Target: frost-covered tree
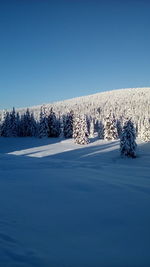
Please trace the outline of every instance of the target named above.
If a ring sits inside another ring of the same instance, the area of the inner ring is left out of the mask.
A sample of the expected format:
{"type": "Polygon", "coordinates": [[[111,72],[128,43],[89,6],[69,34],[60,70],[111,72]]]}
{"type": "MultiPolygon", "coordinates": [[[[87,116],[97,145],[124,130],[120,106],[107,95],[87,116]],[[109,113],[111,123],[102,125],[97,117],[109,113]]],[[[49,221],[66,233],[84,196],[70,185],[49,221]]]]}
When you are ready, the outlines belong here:
{"type": "Polygon", "coordinates": [[[141,135],[141,139],[145,142],[150,142],[150,122],[148,118],[146,121],[145,119],[145,122],[142,128],[141,135]]]}
{"type": "Polygon", "coordinates": [[[104,126],[102,122],[103,121],[99,121],[98,126],[98,135],[99,139],[104,139],[104,126]]]}
{"type": "Polygon", "coordinates": [[[15,109],[14,107],[12,111],[10,114],[10,136],[13,137],[17,137],[18,131],[17,119],[15,109]]]}
{"type": "Polygon", "coordinates": [[[34,115],[32,112],[30,116],[31,124],[31,136],[37,136],[37,123],[34,117],[34,115]]]}
{"type": "Polygon", "coordinates": [[[48,137],[58,137],[60,134],[60,122],[56,117],[55,113],[51,107],[50,112],[48,116],[48,137]]]}
{"type": "Polygon", "coordinates": [[[94,138],[94,120],[91,120],[90,123],[90,132],[89,136],[90,138],[94,138]]]}
{"type": "Polygon", "coordinates": [[[63,125],[64,125],[63,129],[64,137],[67,138],[72,138],[73,134],[73,115],[74,117],[73,111],[70,111],[65,117],[64,115],[63,121],[63,125]]]}
{"type": "Polygon", "coordinates": [[[87,123],[86,116],[84,115],[76,115],[74,116],[73,127],[73,136],[75,143],[85,145],[83,144],[88,144],[89,142],[88,136],[89,134],[88,135],[87,123]]]}
{"type": "Polygon", "coordinates": [[[109,141],[112,140],[116,140],[118,137],[117,129],[116,127],[116,123],[114,117],[110,115],[108,115],[105,120],[104,129],[104,139],[109,141]]]}
{"type": "Polygon", "coordinates": [[[134,126],[132,121],[131,120],[127,120],[124,125],[123,128],[120,140],[120,148],[121,156],[125,156],[133,158],[137,157],[136,156],[136,149],[137,145],[135,139],[136,141],[136,135],[134,126]]]}
{"type": "Polygon", "coordinates": [[[10,113],[9,112],[5,112],[4,114],[4,118],[3,122],[1,126],[1,136],[6,137],[10,137],[11,135],[10,119],[10,113]]]}
{"type": "Polygon", "coordinates": [[[42,106],[41,109],[40,114],[40,118],[38,132],[38,136],[39,138],[48,137],[48,129],[49,131],[48,124],[48,119],[47,121],[45,106],[42,106]]]}
{"type": "Polygon", "coordinates": [[[118,119],[117,120],[116,125],[118,137],[121,137],[122,131],[121,121],[118,119]]]}

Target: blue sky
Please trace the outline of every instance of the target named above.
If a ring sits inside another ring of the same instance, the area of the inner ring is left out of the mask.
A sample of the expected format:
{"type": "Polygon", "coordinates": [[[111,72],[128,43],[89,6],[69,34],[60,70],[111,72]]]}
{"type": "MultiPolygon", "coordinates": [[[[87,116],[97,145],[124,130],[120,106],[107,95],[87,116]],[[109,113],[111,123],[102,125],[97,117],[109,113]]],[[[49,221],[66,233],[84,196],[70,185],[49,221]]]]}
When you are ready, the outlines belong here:
{"type": "Polygon", "coordinates": [[[150,16],[150,2],[142,0],[119,1],[111,0],[98,1],[96,0],[63,0],[59,1],[55,0],[0,0],[0,108],[6,108],[28,106],[85,95],[96,93],[102,91],[120,88],[135,87],[143,87],[150,86],[150,16]]]}

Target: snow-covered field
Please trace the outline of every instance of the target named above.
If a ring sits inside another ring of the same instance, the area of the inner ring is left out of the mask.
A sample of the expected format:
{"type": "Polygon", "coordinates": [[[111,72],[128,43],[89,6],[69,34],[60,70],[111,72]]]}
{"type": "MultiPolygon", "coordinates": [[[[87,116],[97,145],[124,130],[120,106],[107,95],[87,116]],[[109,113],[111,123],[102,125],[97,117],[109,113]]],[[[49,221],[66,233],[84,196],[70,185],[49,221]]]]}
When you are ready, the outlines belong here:
{"type": "Polygon", "coordinates": [[[118,141],[108,142],[94,139],[89,145],[83,146],[74,144],[72,140],[24,138],[0,138],[0,266],[5,267],[89,267],[123,267],[146,267],[150,266],[150,144],[139,143],[138,150],[138,159],[120,159],[118,141]]]}

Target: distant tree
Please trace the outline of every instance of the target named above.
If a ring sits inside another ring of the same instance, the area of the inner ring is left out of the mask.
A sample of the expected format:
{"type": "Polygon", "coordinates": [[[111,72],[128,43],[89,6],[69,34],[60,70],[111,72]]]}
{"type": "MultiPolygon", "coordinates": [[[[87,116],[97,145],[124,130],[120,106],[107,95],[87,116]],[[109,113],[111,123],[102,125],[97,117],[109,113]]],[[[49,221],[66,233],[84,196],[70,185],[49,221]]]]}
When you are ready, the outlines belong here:
{"type": "Polygon", "coordinates": [[[48,120],[46,116],[46,113],[45,106],[42,106],[40,112],[40,119],[39,123],[38,136],[39,138],[48,137],[48,129],[49,131],[48,124],[48,120]]]}
{"type": "Polygon", "coordinates": [[[65,116],[64,115],[63,122],[63,127],[64,137],[67,138],[72,138],[73,134],[73,118],[74,114],[72,110],[65,116]]]}
{"type": "Polygon", "coordinates": [[[104,139],[104,126],[102,122],[103,121],[99,121],[98,126],[98,135],[99,139],[104,139]]]}
{"type": "Polygon", "coordinates": [[[37,123],[34,117],[34,115],[32,112],[30,116],[31,128],[31,136],[37,136],[37,123]]]}
{"type": "Polygon", "coordinates": [[[134,126],[131,120],[127,120],[125,123],[120,140],[120,148],[121,156],[125,156],[133,158],[137,157],[136,156],[136,149],[137,145],[135,139],[136,141],[136,135],[134,126]]]}
{"type": "Polygon", "coordinates": [[[11,113],[10,114],[10,136],[13,137],[17,137],[18,131],[17,119],[16,114],[14,106],[13,109],[11,113]]]}
{"type": "Polygon", "coordinates": [[[10,113],[9,112],[5,112],[4,114],[4,118],[1,126],[1,136],[6,137],[10,137],[11,135],[10,119],[10,113]]]}
{"type": "Polygon", "coordinates": [[[56,117],[55,113],[51,107],[50,112],[48,116],[48,137],[58,137],[60,134],[60,122],[56,117]]]}
{"type": "Polygon", "coordinates": [[[116,125],[118,137],[121,137],[122,131],[121,121],[118,119],[117,118],[116,125]]]}
{"type": "Polygon", "coordinates": [[[141,135],[141,139],[145,142],[150,142],[150,123],[149,119],[146,119],[144,124],[142,128],[141,135]]]}
{"type": "Polygon", "coordinates": [[[117,129],[116,127],[116,123],[114,118],[111,114],[107,116],[105,120],[104,131],[104,136],[105,140],[109,140],[108,141],[117,139],[118,137],[117,129]]]}
{"type": "Polygon", "coordinates": [[[74,117],[73,128],[73,137],[75,141],[75,143],[85,145],[83,144],[88,144],[89,142],[88,135],[89,135],[88,133],[86,117],[85,115],[77,115],[74,117]]]}
{"type": "Polygon", "coordinates": [[[95,120],[91,119],[90,124],[90,129],[89,136],[90,138],[94,138],[94,121],[95,120]]]}

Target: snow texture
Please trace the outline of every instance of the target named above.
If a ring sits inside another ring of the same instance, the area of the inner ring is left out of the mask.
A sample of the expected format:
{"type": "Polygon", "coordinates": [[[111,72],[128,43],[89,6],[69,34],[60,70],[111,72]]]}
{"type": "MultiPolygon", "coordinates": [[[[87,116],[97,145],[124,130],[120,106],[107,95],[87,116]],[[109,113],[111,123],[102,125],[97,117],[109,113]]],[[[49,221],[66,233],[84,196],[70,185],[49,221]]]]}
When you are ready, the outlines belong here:
{"type": "Polygon", "coordinates": [[[150,215],[149,211],[150,203],[150,143],[143,143],[138,140],[138,155],[137,159],[125,158],[120,158],[119,141],[106,141],[98,139],[85,146],[74,144],[72,139],[65,140],[58,138],[42,139],[27,137],[25,138],[0,138],[0,255],[0,266],[5,267],[96,267],[127,267],[150,267],[150,215]]]}

